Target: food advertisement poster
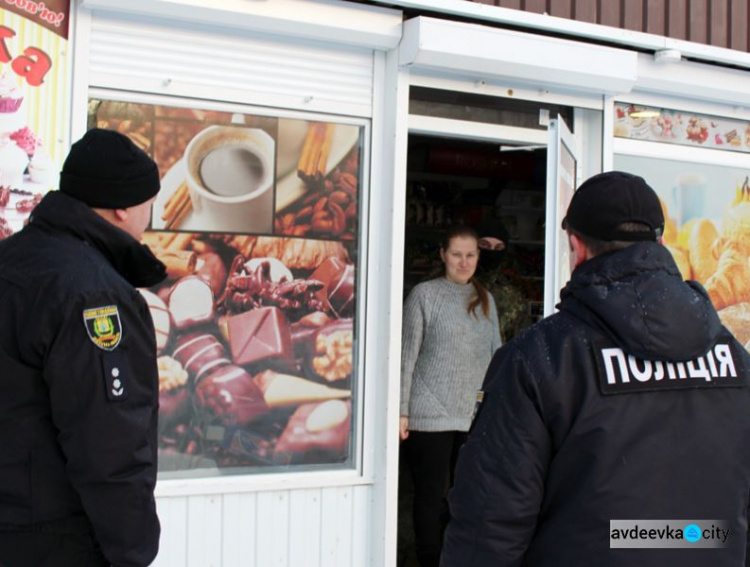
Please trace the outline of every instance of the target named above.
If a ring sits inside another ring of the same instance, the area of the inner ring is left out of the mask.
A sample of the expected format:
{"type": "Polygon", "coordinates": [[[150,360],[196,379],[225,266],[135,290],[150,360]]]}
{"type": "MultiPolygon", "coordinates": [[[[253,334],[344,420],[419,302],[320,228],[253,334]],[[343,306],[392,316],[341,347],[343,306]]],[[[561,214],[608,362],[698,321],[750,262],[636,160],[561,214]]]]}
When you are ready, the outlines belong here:
{"type": "Polygon", "coordinates": [[[750,350],[750,170],[714,165],[622,155],[615,155],[614,167],[642,176],[656,191],[661,199],[666,221],[664,240],[684,278],[699,281],[706,289],[725,326],[750,350]]]}
{"type": "Polygon", "coordinates": [[[674,144],[742,152],[750,152],[750,122],[667,109],[622,103],[615,103],[614,135],[618,137],[674,144]]]}
{"type": "Polygon", "coordinates": [[[67,150],[69,131],[71,92],[71,58],[68,53],[69,1],[52,0],[45,2],[5,2],[0,10],[0,239],[4,239],[22,228],[32,210],[48,190],[57,188],[60,170],[67,150]]]}
{"type": "Polygon", "coordinates": [[[363,126],[91,99],[89,103],[89,125],[121,131],[152,156],[159,166],[163,185],[153,207],[151,228],[142,239],[168,267],[168,280],[153,288],[141,290],[149,305],[156,329],[160,386],[159,465],[162,477],[173,478],[229,472],[267,472],[276,469],[352,466],[354,441],[357,343],[355,320],[358,224],[363,126]]]}

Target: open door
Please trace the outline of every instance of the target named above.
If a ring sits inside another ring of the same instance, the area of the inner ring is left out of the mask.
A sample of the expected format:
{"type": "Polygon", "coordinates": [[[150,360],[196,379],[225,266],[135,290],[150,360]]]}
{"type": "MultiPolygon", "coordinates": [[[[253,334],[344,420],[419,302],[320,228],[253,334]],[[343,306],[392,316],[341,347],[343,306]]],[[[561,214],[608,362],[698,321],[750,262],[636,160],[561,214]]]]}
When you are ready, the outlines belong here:
{"type": "Polygon", "coordinates": [[[561,224],[577,185],[577,169],[578,159],[575,149],[575,138],[559,115],[550,121],[548,134],[546,204],[545,261],[544,317],[553,313],[560,298],[560,291],[568,281],[571,275],[570,252],[566,234],[561,228],[561,224]]]}

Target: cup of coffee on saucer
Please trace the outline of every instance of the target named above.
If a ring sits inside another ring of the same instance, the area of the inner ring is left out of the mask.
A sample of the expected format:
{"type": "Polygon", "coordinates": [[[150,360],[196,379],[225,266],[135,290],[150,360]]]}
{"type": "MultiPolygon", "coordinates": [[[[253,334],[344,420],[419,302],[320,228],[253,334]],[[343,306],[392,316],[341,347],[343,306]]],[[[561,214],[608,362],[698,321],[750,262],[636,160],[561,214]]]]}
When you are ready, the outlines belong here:
{"type": "Polygon", "coordinates": [[[273,221],[273,190],[275,142],[269,134],[260,129],[225,126],[209,126],[200,132],[189,142],[184,154],[187,187],[190,195],[197,224],[201,230],[272,233],[273,221]]]}

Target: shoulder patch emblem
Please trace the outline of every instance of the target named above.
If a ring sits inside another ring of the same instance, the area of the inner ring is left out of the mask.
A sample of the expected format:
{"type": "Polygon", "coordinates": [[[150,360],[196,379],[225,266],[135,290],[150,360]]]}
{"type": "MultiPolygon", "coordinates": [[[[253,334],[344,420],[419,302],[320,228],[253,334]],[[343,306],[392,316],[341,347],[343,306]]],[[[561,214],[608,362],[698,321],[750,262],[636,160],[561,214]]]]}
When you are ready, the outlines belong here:
{"type": "Polygon", "coordinates": [[[118,308],[114,305],[87,309],[83,311],[83,317],[85,326],[89,337],[96,346],[107,351],[112,351],[117,347],[121,339],[122,331],[118,308]]]}

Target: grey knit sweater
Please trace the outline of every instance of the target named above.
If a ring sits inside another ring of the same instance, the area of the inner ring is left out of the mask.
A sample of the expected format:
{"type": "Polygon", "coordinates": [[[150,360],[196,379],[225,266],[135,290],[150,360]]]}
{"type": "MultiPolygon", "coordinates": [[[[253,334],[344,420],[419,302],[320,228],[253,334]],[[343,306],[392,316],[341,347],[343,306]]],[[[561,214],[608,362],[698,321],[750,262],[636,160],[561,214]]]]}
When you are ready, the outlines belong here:
{"type": "Polygon", "coordinates": [[[409,417],[409,429],[417,431],[469,431],[477,393],[480,388],[492,355],[501,344],[496,306],[490,294],[490,318],[485,317],[479,305],[475,310],[477,318],[466,309],[476,294],[473,284],[460,285],[441,277],[417,285],[408,296],[404,310],[400,415],[409,417]]]}

